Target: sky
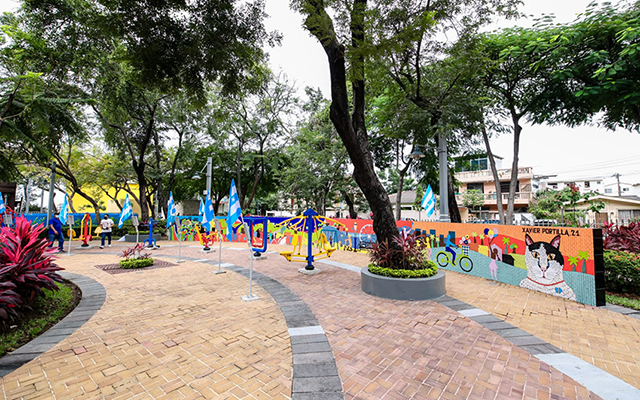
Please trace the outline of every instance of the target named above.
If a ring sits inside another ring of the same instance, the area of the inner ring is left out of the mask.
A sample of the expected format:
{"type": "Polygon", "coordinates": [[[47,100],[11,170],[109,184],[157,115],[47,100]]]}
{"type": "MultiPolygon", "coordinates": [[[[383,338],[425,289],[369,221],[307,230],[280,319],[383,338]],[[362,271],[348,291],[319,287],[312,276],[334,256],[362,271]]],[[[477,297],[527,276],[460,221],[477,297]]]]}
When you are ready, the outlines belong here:
{"type": "MultiPolygon", "coordinates": [[[[583,126],[576,128],[557,126],[539,125],[533,126],[524,122],[520,143],[519,166],[531,166],[535,175],[547,175],[556,174],[563,179],[575,179],[596,177],[604,178],[616,173],[621,173],[621,181],[628,183],[640,183],[640,134],[624,130],[610,131],[594,126],[583,126]]],[[[326,97],[330,97],[330,89],[328,63],[323,50],[319,43],[302,28],[303,19],[301,15],[290,10],[286,0],[267,0],[267,11],[270,17],[266,22],[268,30],[279,30],[285,36],[281,47],[269,49],[271,67],[283,71],[300,87],[310,86],[320,88],[326,97]]],[[[555,20],[560,23],[573,21],[579,13],[583,12],[592,0],[572,0],[568,1],[548,0],[526,0],[520,11],[529,16],[525,19],[507,21],[503,20],[489,27],[488,30],[512,26],[531,26],[534,19],[544,14],[556,16],[555,20]]],[[[501,168],[510,168],[513,158],[513,135],[506,134],[491,140],[492,152],[504,158],[501,168]]]]}
{"type": "MultiPolygon", "coordinates": [[[[559,178],[569,179],[592,178],[604,178],[616,173],[621,173],[621,181],[628,183],[640,183],[640,134],[624,130],[610,131],[594,126],[583,126],[575,128],[541,125],[532,126],[524,122],[520,145],[519,166],[532,166],[535,175],[557,174],[559,178]]],[[[301,90],[306,86],[320,88],[328,99],[330,94],[328,62],[321,45],[302,28],[303,16],[289,9],[289,0],[266,0],[266,10],[270,17],[265,22],[268,30],[277,30],[284,35],[281,47],[269,48],[271,66],[276,71],[283,71],[301,90]]],[[[516,25],[530,27],[534,18],[547,14],[555,14],[557,22],[571,22],[592,0],[526,0],[520,10],[530,17],[514,21],[499,21],[487,30],[516,25]]],[[[503,158],[502,168],[510,168],[513,157],[513,135],[504,134],[491,140],[492,151],[503,158]]],[[[20,5],[18,0],[0,0],[0,11],[10,11],[20,5]]]]}

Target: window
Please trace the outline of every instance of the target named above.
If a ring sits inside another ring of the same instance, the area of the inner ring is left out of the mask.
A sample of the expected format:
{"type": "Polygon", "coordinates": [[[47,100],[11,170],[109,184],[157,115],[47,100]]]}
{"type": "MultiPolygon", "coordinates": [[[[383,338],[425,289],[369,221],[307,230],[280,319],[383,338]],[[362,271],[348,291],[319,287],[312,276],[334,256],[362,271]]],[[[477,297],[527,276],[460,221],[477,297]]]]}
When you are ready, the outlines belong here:
{"type": "Polygon", "coordinates": [[[610,189],[605,189],[605,194],[612,194],[612,189],[608,188],[610,189]]]}
{"type": "Polygon", "coordinates": [[[627,188],[623,188],[623,192],[628,192],[630,190],[627,186],[627,188]]]}
{"type": "MultiPolygon", "coordinates": [[[[500,182],[501,192],[504,193],[508,193],[509,191],[509,186],[510,182],[508,181],[504,181],[506,182],[500,182]]],[[[516,183],[516,192],[519,192],[520,190],[520,184],[518,180],[516,183]]]]}
{"type": "Polygon", "coordinates": [[[467,186],[467,191],[473,190],[477,190],[481,192],[482,193],[484,193],[484,183],[468,183],[467,186]]]}
{"type": "Polygon", "coordinates": [[[550,187],[555,190],[559,189],[558,188],[558,183],[550,183],[549,186],[550,187]]]}
{"type": "Polygon", "coordinates": [[[590,183],[589,181],[585,181],[584,183],[584,187],[586,188],[590,188],[590,183]]]}
{"type": "Polygon", "coordinates": [[[597,185],[601,185],[602,183],[602,181],[597,181],[596,183],[597,185]]]}
{"type": "Polygon", "coordinates": [[[632,220],[636,220],[640,219],[640,210],[619,210],[618,213],[618,218],[624,222],[632,220]]]}

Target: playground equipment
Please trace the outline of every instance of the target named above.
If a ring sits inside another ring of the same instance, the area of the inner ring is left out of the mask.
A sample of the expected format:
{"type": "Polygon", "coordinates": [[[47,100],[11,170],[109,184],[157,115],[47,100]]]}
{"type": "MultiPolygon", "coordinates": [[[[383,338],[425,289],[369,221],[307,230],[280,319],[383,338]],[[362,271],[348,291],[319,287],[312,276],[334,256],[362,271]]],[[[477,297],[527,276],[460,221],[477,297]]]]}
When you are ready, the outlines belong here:
{"type": "Polygon", "coordinates": [[[83,243],[80,247],[90,247],[88,242],[92,240],[91,231],[92,226],[92,222],[90,214],[86,213],[83,217],[81,221],[81,227],[80,238],[83,243]]]}
{"type": "Polygon", "coordinates": [[[156,241],[153,237],[153,219],[149,219],[149,237],[142,242],[148,248],[154,249],[159,248],[156,241]]]}
{"type": "Polygon", "coordinates": [[[298,262],[308,262],[304,269],[308,271],[314,270],[313,261],[316,259],[328,258],[336,249],[335,243],[332,247],[328,242],[325,234],[320,231],[321,226],[331,223],[345,227],[338,221],[319,215],[314,209],[308,209],[302,215],[287,219],[276,226],[285,226],[293,229],[298,232],[298,240],[292,251],[284,251],[279,253],[289,261],[298,262]],[[305,231],[307,235],[307,254],[301,254],[302,244],[302,238],[305,231]],[[313,235],[317,231],[318,247],[319,251],[313,254],[313,235]]]}
{"type": "Polygon", "coordinates": [[[212,230],[208,233],[204,232],[200,229],[197,229],[196,232],[197,235],[200,243],[204,246],[203,251],[211,251],[210,245],[211,247],[215,241],[215,237],[216,239],[217,232],[212,230]]]}
{"type": "Polygon", "coordinates": [[[268,241],[266,235],[267,230],[268,226],[268,217],[245,217],[244,220],[248,226],[248,234],[250,235],[251,249],[254,253],[254,258],[263,258],[262,253],[265,253],[267,249],[267,245],[268,241]],[[262,226],[262,234],[260,230],[255,228],[261,226],[262,226]]]}

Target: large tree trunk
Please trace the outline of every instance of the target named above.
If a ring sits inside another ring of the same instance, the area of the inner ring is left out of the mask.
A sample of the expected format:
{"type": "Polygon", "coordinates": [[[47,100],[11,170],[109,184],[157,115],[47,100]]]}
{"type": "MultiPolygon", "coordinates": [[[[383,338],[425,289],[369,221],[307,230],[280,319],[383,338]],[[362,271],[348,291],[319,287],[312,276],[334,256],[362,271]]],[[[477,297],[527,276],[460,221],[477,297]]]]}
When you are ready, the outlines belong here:
{"type": "Polygon", "coordinates": [[[505,224],[505,215],[503,206],[502,201],[502,192],[498,173],[495,161],[495,158],[492,152],[487,132],[485,126],[482,126],[482,130],[483,138],[485,145],[490,164],[493,177],[496,188],[496,202],[499,215],[500,224],[505,224]]]}
{"type": "MultiPolygon", "coordinates": [[[[353,99],[353,115],[349,114],[350,108],[345,65],[345,46],[339,43],[330,18],[324,8],[324,2],[320,0],[310,0],[305,10],[309,15],[305,22],[306,27],[321,43],[327,55],[330,68],[331,92],[332,101],[330,109],[330,118],[334,125],[344,144],[354,168],[353,176],[368,202],[373,214],[373,228],[379,242],[388,242],[390,246],[396,246],[392,239],[398,237],[398,231],[389,198],[374,169],[371,153],[369,148],[364,115],[365,103],[364,61],[362,54],[354,56],[350,63],[353,99]]],[[[351,19],[352,46],[356,55],[364,39],[364,15],[366,7],[366,0],[355,0],[352,6],[351,19]]]]}
{"type": "MultiPolygon", "coordinates": [[[[349,218],[353,219],[357,218],[357,214],[353,200],[349,194],[344,190],[341,190],[342,193],[348,208],[349,216],[349,218]]],[[[341,214],[341,218],[344,218],[343,214],[342,216],[341,214]]]]}
{"type": "Polygon", "coordinates": [[[447,188],[448,195],[449,217],[451,222],[458,223],[462,222],[457,202],[455,195],[455,189],[453,183],[453,179],[451,171],[448,168],[447,178],[447,182],[448,190],[447,188]]]}
{"type": "Polygon", "coordinates": [[[519,144],[522,128],[519,124],[520,117],[512,108],[511,113],[514,131],[514,146],[513,159],[509,189],[509,195],[507,207],[507,212],[505,216],[505,224],[513,224],[514,203],[517,183],[518,173],[519,144]]]}

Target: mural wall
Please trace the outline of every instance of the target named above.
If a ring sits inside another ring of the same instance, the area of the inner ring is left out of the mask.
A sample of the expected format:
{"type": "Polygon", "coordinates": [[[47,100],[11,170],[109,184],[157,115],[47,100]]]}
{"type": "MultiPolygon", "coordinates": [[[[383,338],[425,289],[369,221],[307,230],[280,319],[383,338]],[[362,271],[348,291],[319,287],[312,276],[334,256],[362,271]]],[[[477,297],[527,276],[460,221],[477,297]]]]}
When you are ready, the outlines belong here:
{"type": "MultiPolygon", "coordinates": [[[[591,305],[605,305],[602,230],[558,227],[540,227],[487,224],[465,224],[413,221],[397,221],[398,228],[414,232],[430,247],[430,259],[438,264],[443,270],[450,270],[510,284],[591,305]]],[[[329,246],[348,251],[366,251],[376,239],[371,219],[336,219],[339,224],[323,226],[321,230],[329,246]]],[[[306,241],[306,234],[279,224],[287,218],[268,217],[266,230],[263,222],[253,223],[252,241],[257,245],[263,243],[295,246],[306,241]]],[[[183,240],[205,241],[211,243],[219,239],[227,241],[226,235],[207,235],[201,227],[201,217],[195,216],[181,216],[183,240]]],[[[232,241],[246,241],[246,233],[238,221],[233,228],[232,241]]],[[[227,225],[224,217],[218,217],[225,234],[227,225]]],[[[314,233],[314,242],[320,247],[319,233],[314,233]]],[[[168,237],[175,241],[175,232],[171,230],[168,237]]]]}

